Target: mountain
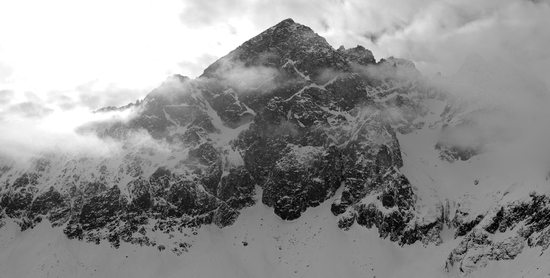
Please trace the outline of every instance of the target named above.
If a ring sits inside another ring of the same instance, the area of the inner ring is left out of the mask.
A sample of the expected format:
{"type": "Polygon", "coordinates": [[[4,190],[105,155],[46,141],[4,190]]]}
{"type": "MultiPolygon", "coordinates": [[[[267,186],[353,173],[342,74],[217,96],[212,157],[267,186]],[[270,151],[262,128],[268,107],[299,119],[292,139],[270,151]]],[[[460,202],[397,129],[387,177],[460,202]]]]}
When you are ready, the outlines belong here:
{"type": "Polygon", "coordinates": [[[550,198],[535,186],[547,184],[543,176],[522,187],[498,168],[490,168],[495,158],[477,141],[454,140],[466,127],[478,126],[476,112],[424,78],[411,61],[391,57],[377,62],[370,51],[361,46],[335,49],[308,27],[287,19],[257,35],[205,69],[196,80],[175,74],[141,100],[120,108],[109,107],[95,112],[106,113],[129,110],[132,116],[127,119],[90,122],[78,130],[119,146],[109,155],[45,153],[24,167],[6,160],[0,170],[0,217],[5,231],[0,243],[6,250],[0,269],[14,277],[40,276],[46,271],[53,276],[175,276],[183,274],[205,277],[224,275],[239,277],[313,277],[346,276],[410,277],[410,271],[429,266],[417,277],[453,275],[504,275],[493,267],[500,261],[513,261],[512,266],[535,267],[542,272],[522,273],[527,276],[548,271],[536,258],[525,264],[522,254],[542,253],[550,246],[550,198]],[[27,272],[12,262],[33,252],[33,246],[44,253],[62,257],[66,262],[47,261],[27,272]]]}

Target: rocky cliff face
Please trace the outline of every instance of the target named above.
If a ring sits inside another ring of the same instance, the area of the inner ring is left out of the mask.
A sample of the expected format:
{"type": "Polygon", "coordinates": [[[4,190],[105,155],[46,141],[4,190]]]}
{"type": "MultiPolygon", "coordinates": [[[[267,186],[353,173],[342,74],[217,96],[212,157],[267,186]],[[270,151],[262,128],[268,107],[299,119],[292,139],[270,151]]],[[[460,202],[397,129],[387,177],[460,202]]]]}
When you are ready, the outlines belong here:
{"type": "MultiPolygon", "coordinates": [[[[68,237],[94,242],[109,241],[116,248],[121,241],[169,249],[178,254],[192,247],[192,235],[200,225],[216,225],[223,228],[233,223],[242,209],[260,202],[273,209],[274,213],[284,220],[296,220],[308,209],[330,201],[332,213],[343,231],[354,225],[377,230],[381,237],[406,245],[420,242],[427,245],[443,243],[442,231],[450,228],[461,241],[448,257],[447,266],[449,270],[456,267],[466,273],[490,260],[511,260],[527,246],[548,246],[548,196],[533,195],[529,201],[502,204],[495,214],[490,210],[474,215],[462,206],[443,200],[433,203],[427,215],[421,205],[423,197],[402,172],[403,158],[397,134],[407,134],[426,127],[444,129],[454,126],[452,108],[442,92],[422,82],[413,63],[392,57],[376,62],[371,52],[363,47],[335,49],[309,28],[287,19],[256,36],[210,66],[196,79],[179,76],[171,77],[141,101],[122,109],[133,109],[133,116],[128,120],[90,123],[82,128],[81,132],[92,132],[105,139],[117,142],[121,146],[114,155],[106,157],[73,156],[66,154],[45,154],[24,168],[7,163],[0,170],[1,191],[0,198],[1,218],[15,220],[24,231],[44,220],[61,227],[68,237]],[[429,124],[425,118],[434,114],[429,105],[436,100],[449,106],[429,124]],[[159,232],[168,239],[161,243],[159,232]]],[[[449,161],[470,159],[482,150],[463,150],[442,143],[434,146],[449,161]]],[[[117,109],[109,108],[97,112],[104,113],[117,109]]]]}

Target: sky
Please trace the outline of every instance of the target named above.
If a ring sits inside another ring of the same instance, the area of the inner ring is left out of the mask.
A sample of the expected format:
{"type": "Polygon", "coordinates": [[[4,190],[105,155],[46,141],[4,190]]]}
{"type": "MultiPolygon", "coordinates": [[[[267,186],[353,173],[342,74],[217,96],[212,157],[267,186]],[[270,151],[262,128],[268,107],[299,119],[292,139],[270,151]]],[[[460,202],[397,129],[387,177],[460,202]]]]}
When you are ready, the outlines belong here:
{"type": "Polygon", "coordinates": [[[245,0],[239,1],[213,0],[119,0],[115,1],[51,0],[1,0],[0,5],[0,129],[6,141],[20,141],[20,134],[12,138],[8,135],[16,127],[33,130],[30,134],[42,134],[46,131],[61,129],[68,134],[85,119],[89,118],[92,110],[107,106],[120,106],[142,98],[169,76],[176,73],[196,78],[210,64],[255,35],[284,19],[289,18],[312,28],[336,48],[342,45],[350,47],[360,44],[372,50],[377,59],[393,56],[409,59],[426,75],[436,74],[453,75],[469,57],[481,57],[517,67],[524,75],[536,77],[550,87],[550,0],[245,0]]]}
{"type": "Polygon", "coordinates": [[[0,105],[28,102],[47,104],[49,109],[70,109],[79,106],[95,109],[109,105],[122,105],[140,98],[170,75],[176,73],[194,77],[198,76],[206,66],[258,33],[284,19],[291,17],[296,21],[311,27],[336,47],[342,45],[349,47],[361,44],[372,50],[377,59],[393,55],[412,60],[427,74],[438,72],[451,75],[468,55],[495,56],[519,65],[546,80],[550,72],[550,30],[550,3],[546,0],[344,0],[322,0],[318,1],[288,0],[269,1],[263,0],[223,1],[166,0],[162,1],[142,0],[92,1],[53,0],[48,2],[37,0],[0,0],[0,105]]]}

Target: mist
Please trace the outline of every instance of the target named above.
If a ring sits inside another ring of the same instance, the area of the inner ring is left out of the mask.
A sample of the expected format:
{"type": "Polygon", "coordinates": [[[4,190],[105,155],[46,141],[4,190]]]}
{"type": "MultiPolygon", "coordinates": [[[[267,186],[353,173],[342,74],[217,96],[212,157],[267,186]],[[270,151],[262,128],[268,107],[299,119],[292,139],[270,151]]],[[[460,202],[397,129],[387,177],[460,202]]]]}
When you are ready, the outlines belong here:
{"type": "Polygon", "coordinates": [[[79,132],[78,128],[92,121],[110,121],[115,120],[124,121],[131,117],[131,111],[102,113],[96,113],[84,107],[79,107],[67,110],[60,109],[53,106],[43,105],[31,102],[23,102],[9,106],[0,112],[0,146],[0,157],[19,163],[24,164],[35,158],[53,153],[63,155],[77,156],[82,155],[96,157],[114,155],[121,147],[121,143],[111,139],[98,137],[92,133],[79,132]]]}
{"type": "Polygon", "coordinates": [[[231,87],[242,93],[255,92],[257,93],[262,92],[269,92],[277,87],[276,79],[280,74],[279,70],[275,68],[266,66],[246,66],[243,62],[237,61],[232,61],[222,60],[219,67],[213,74],[223,83],[227,86],[231,87]]]}
{"type": "Polygon", "coordinates": [[[482,57],[478,55],[468,57],[456,73],[449,76],[429,78],[428,82],[433,86],[439,88],[448,98],[450,111],[448,119],[440,134],[439,142],[445,145],[456,147],[462,150],[472,150],[482,156],[491,156],[495,167],[501,167],[502,173],[513,172],[533,171],[540,177],[547,174],[550,169],[550,126],[548,122],[550,115],[548,108],[550,104],[550,92],[543,81],[522,69],[520,65],[512,64],[501,60],[482,57]]]}

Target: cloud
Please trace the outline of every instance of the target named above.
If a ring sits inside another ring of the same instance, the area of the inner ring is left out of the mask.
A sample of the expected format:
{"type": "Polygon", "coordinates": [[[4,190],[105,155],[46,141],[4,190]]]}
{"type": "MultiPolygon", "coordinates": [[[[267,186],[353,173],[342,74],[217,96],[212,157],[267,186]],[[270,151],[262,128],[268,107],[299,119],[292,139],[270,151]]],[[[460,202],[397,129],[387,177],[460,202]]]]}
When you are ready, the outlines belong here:
{"type": "Polygon", "coordinates": [[[0,95],[0,143],[0,160],[3,164],[7,158],[18,163],[24,164],[33,158],[53,153],[60,154],[96,156],[105,156],[114,155],[121,150],[121,142],[107,138],[100,138],[92,133],[84,133],[79,131],[80,127],[94,121],[123,121],[131,117],[130,111],[103,113],[93,113],[88,104],[65,95],[53,92],[46,98],[32,92],[19,92],[8,90],[1,90],[0,95]]]}
{"type": "Polygon", "coordinates": [[[549,33],[546,26],[550,25],[550,6],[547,1],[507,0],[321,0],[317,1],[297,0],[244,0],[237,3],[225,1],[170,0],[152,4],[149,0],[96,1],[83,6],[60,0],[46,4],[36,0],[0,3],[0,54],[2,58],[0,68],[0,89],[36,92],[44,98],[53,90],[71,98],[78,98],[70,92],[93,80],[102,85],[83,96],[84,100],[99,106],[133,101],[137,98],[124,90],[142,91],[141,98],[167,76],[175,73],[196,77],[211,63],[248,39],[283,19],[290,17],[320,33],[334,46],[344,45],[350,47],[361,44],[372,50],[377,58],[392,56],[413,60],[421,70],[430,73],[441,72],[448,75],[456,70],[464,58],[473,53],[506,59],[516,64],[523,64],[530,71],[544,78],[550,72],[549,33]],[[99,95],[115,95],[113,100],[96,100],[99,95]],[[7,69],[8,79],[2,80],[3,69],[7,69]],[[36,7],[36,12],[28,11],[29,6],[36,7]],[[126,17],[123,22],[118,15],[123,13],[126,17]]]}
{"type": "Polygon", "coordinates": [[[439,88],[442,92],[446,93],[451,105],[446,124],[440,135],[439,144],[465,151],[481,152],[491,158],[491,167],[502,167],[508,171],[535,171],[528,174],[543,177],[550,168],[550,152],[547,147],[550,140],[550,127],[547,123],[550,113],[547,108],[550,104],[550,92],[543,82],[537,76],[524,72],[521,67],[499,60],[489,59],[475,55],[467,58],[456,74],[446,77],[440,77],[427,80],[431,85],[439,88]]]}
{"type": "Polygon", "coordinates": [[[45,116],[53,112],[53,110],[39,103],[27,101],[21,103],[15,104],[9,107],[6,112],[13,116],[14,115],[19,115],[25,118],[40,118],[45,116]]]}
{"type": "Polygon", "coordinates": [[[12,75],[13,71],[13,69],[9,66],[8,65],[1,62],[0,63],[0,82],[2,82],[6,80],[12,75]]]}
{"type": "Polygon", "coordinates": [[[179,67],[184,71],[182,72],[201,73],[206,67],[206,66],[211,64],[216,61],[218,57],[215,56],[207,53],[204,53],[199,57],[195,59],[187,59],[178,63],[179,67]]]}
{"type": "Polygon", "coordinates": [[[550,33],[546,27],[550,25],[550,6],[547,1],[503,0],[464,0],[460,1],[448,0],[381,0],[365,1],[357,0],[285,1],[247,0],[238,5],[224,1],[186,1],[181,17],[183,23],[196,28],[206,28],[212,26],[230,26],[239,30],[241,26],[254,25],[260,31],[285,18],[292,17],[298,22],[309,26],[324,36],[335,46],[342,44],[349,47],[361,44],[372,50],[378,58],[392,56],[404,58],[414,61],[421,70],[429,73],[442,72],[450,75],[461,65],[464,58],[474,53],[508,60],[513,63],[525,65],[536,74],[542,76],[550,74],[550,60],[547,50],[550,46],[550,33]]]}
{"type": "Polygon", "coordinates": [[[421,74],[416,67],[411,61],[405,59],[390,57],[386,59],[381,59],[378,64],[374,65],[369,65],[365,66],[359,65],[352,65],[353,70],[364,75],[369,78],[380,80],[384,79],[389,78],[404,80],[417,80],[421,78],[421,74]]]}
{"type": "Polygon", "coordinates": [[[35,107],[32,103],[28,108],[27,105],[19,105],[27,108],[22,108],[23,111],[19,113],[9,112],[11,113],[3,113],[3,117],[0,120],[0,144],[2,147],[0,150],[0,157],[4,158],[7,157],[19,163],[26,163],[32,158],[50,153],[65,154],[69,153],[73,155],[85,154],[95,156],[107,155],[113,152],[116,145],[115,142],[108,142],[88,134],[85,135],[75,132],[76,126],[82,124],[82,121],[91,117],[84,111],[76,111],[60,113],[51,109],[45,114],[36,114],[43,112],[40,108],[35,107]]]}
{"type": "Polygon", "coordinates": [[[14,95],[14,92],[10,90],[0,90],[0,105],[4,105],[10,102],[12,99],[14,95]]]}
{"type": "Polygon", "coordinates": [[[255,92],[253,93],[265,92],[269,92],[277,87],[276,78],[281,74],[278,69],[272,67],[262,66],[246,66],[243,62],[239,61],[221,60],[223,61],[219,61],[219,66],[212,75],[222,81],[225,85],[235,89],[240,93],[255,92]]]}
{"type": "Polygon", "coordinates": [[[64,111],[73,109],[80,105],[79,104],[78,102],[77,102],[72,98],[62,93],[51,93],[48,97],[47,101],[53,105],[54,105],[64,111]]]}
{"type": "Polygon", "coordinates": [[[92,111],[103,107],[112,106],[122,106],[141,98],[147,94],[147,91],[143,90],[124,88],[122,88],[113,83],[103,84],[98,81],[91,81],[76,87],[74,94],[76,94],[75,105],[91,108],[92,111]]]}
{"type": "MultiPolygon", "coordinates": [[[[15,91],[9,90],[0,90],[0,119],[12,117],[31,118],[41,118],[53,112],[53,110],[36,95],[31,92],[26,92],[18,96],[15,91]]],[[[1,120],[0,124],[2,124],[1,120]]]]}
{"type": "Polygon", "coordinates": [[[96,92],[92,85],[86,87],[82,87],[80,91],[52,92],[41,94],[11,90],[0,90],[0,143],[0,162],[6,157],[18,163],[26,163],[32,158],[50,153],[98,155],[103,156],[115,154],[119,147],[120,143],[113,140],[107,140],[90,133],[85,134],[78,131],[79,127],[93,121],[104,121],[109,117],[119,118],[124,115],[117,115],[102,113],[101,115],[92,113],[94,109],[112,104],[117,105],[126,104],[127,95],[136,96],[135,91],[125,90],[118,91],[114,88],[106,88],[113,90],[108,93],[96,92]],[[87,96],[92,96],[97,93],[92,102],[87,96]]]}

